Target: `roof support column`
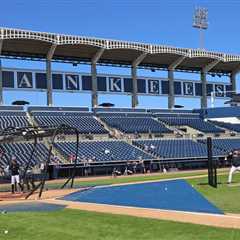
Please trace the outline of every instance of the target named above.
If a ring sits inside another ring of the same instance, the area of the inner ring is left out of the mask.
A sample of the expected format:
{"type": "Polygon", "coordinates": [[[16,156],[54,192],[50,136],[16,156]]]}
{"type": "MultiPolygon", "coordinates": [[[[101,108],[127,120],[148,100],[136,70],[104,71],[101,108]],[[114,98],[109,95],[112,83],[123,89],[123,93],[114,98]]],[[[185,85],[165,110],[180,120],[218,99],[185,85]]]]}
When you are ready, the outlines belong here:
{"type": "Polygon", "coordinates": [[[51,61],[53,56],[56,48],[58,46],[55,44],[53,44],[50,48],[47,55],[46,64],[46,72],[47,88],[47,104],[48,106],[52,106],[53,104],[52,87],[52,78],[51,61]]]}
{"type": "Polygon", "coordinates": [[[168,71],[169,88],[168,103],[168,109],[170,109],[174,108],[175,103],[174,92],[174,70],[170,69],[168,71]]]}
{"type": "Polygon", "coordinates": [[[202,91],[201,104],[201,108],[207,108],[207,85],[206,76],[207,72],[201,71],[201,77],[202,91]]]}
{"type": "Polygon", "coordinates": [[[47,87],[47,104],[48,106],[52,106],[53,105],[52,90],[52,79],[51,75],[52,77],[51,64],[51,60],[47,59],[46,62],[46,71],[47,87]]]}
{"type": "Polygon", "coordinates": [[[92,85],[92,108],[94,108],[98,106],[98,100],[97,85],[97,72],[96,63],[92,63],[91,65],[91,69],[92,85]]]}
{"type": "Polygon", "coordinates": [[[174,108],[175,102],[174,93],[175,95],[174,84],[174,71],[179,64],[181,64],[181,63],[186,57],[184,56],[182,56],[180,57],[171,64],[168,68],[168,75],[169,87],[168,104],[168,108],[170,109],[174,108]]]}
{"type": "Polygon", "coordinates": [[[104,51],[104,49],[102,48],[100,49],[99,49],[92,59],[91,64],[91,71],[92,87],[92,108],[94,108],[98,106],[98,96],[97,89],[98,91],[97,80],[97,63],[100,58],[102,55],[104,51]]]}
{"type": "MultiPolygon", "coordinates": [[[[236,94],[237,92],[237,90],[236,77],[240,70],[239,68],[237,69],[232,72],[231,72],[230,76],[231,90],[232,91],[231,95],[232,97],[232,94],[236,94]]],[[[233,106],[235,105],[231,103],[231,106],[233,106]]]]}
{"type": "Polygon", "coordinates": [[[236,93],[237,86],[236,85],[236,75],[237,75],[239,71],[234,71],[230,74],[230,78],[231,88],[234,93],[236,93]]]}
{"type": "Polygon", "coordinates": [[[137,69],[138,65],[142,62],[145,57],[146,57],[147,53],[143,53],[135,59],[132,64],[131,70],[132,86],[132,108],[135,108],[138,104],[139,103],[138,100],[137,92],[138,92],[137,75],[137,69]]]}
{"type": "Polygon", "coordinates": [[[221,60],[215,60],[211,62],[204,67],[202,69],[200,75],[201,75],[202,91],[201,104],[201,108],[207,108],[207,81],[206,77],[208,72],[217,65],[220,61],[221,60]]]}
{"type": "Polygon", "coordinates": [[[2,63],[1,54],[2,50],[3,40],[0,40],[0,105],[3,105],[3,82],[2,67],[2,63]]]}
{"type": "Polygon", "coordinates": [[[136,66],[132,66],[131,69],[132,85],[132,108],[135,108],[138,104],[138,98],[137,93],[138,89],[137,80],[137,68],[136,66]]]}

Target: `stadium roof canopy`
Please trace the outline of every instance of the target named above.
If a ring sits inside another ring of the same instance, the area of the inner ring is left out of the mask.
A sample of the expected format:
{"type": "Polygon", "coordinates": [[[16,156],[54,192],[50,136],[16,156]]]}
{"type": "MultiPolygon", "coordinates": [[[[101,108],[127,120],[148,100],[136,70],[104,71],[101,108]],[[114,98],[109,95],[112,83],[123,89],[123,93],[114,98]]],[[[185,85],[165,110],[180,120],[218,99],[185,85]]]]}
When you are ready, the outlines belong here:
{"type": "Polygon", "coordinates": [[[162,69],[169,69],[174,63],[179,62],[175,66],[175,70],[180,71],[187,71],[196,72],[200,71],[206,66],[214,62],[209,73],[227,74],[239,70],[240,64],[240,56],[197,49],[180,48],[161,45],[148,44],[133,42],[95,38],[58,34],[32,31],[6,28],[0,28],[0,53],[2,57],[37,60],[45,60],[50,52],[54,48],[51,59],[54,61],[59,61],[77,63],[91,63],[93,58],[101,50],[101,56],[98,60],[98,64],[118,66],[131,66],[135,60],[139,58],[139,56],[144,55],[137,67],[143,68],[162,69]],[[177,61],[181,58],[181,61],[177,61]]]}

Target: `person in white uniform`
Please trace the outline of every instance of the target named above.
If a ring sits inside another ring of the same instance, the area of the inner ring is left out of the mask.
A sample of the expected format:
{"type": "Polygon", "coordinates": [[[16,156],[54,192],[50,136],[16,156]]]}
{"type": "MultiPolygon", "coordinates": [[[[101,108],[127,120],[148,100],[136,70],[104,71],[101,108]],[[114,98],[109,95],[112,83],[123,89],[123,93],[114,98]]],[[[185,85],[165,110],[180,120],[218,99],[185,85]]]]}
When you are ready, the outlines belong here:
{"type": "Polygon", "coordinates": [[[229,172],[228,183],[229,185],[232,181],[232,176],[234,172],[239,171],[240,171],[240,150],[234,150],[233,152],[229,154],[230,157],[232,161],[232,165],[229,172]]]}
{"type": "Polygon", "coordinates": [[[16,192],[15,191],[15,184],[17,184],[22,192],[22,187],[20,183],[19,168],[20,168],[18,163],[17,162],[15,157],[12,157],[11,162],[11,164],[9,166],[9,170],[11,173],[11,183],[12,193],[16,192]]]}

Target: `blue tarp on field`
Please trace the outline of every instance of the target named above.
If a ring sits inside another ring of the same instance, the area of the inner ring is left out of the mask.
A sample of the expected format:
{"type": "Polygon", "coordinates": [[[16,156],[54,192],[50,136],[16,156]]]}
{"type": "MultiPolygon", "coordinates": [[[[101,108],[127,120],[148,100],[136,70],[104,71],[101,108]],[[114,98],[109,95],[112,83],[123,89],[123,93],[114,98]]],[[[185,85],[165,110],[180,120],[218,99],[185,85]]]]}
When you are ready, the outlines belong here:
{"type": "Polygon", "coordinates": [[[168,181],[164,181],[147,183],[132,184],[119,186],[108,186],[92,188],[93,189],[81,192],[78,192],[68,195],[63,198],[64,200],[84,202],[124,206],[146,208],[159,209],[183,211],[192,212],[198,212],[218,214],[223,214],[223,212],[211,203],[205,198],[188,183],[184,180],[172,180],[168,181]]]}

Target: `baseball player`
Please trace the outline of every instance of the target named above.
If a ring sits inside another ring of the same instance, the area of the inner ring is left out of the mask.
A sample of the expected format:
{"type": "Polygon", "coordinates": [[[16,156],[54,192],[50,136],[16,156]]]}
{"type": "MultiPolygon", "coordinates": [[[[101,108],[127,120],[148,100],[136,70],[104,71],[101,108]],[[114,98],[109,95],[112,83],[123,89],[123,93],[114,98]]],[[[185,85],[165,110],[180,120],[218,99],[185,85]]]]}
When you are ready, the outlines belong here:
{"type": "Polygon", "coordinates": [[[19,169],[19,165],[16,160],[16,157],[13,156],[11,160],[11,162],[9,166],[9,168],[8,168],[11,173],[11,184],[12,192],[14,195],[15,189],[15,184],[17,184],[22,192],[22,187],[20,183],[19,169]]]}
{"type": "Polygon", "coordinates": [[[234,172],[239,171],[240,171],[240,150],[235,150],[228,155],[231,157],[232,161],[232,165],[229,172],[228,183],[229,185],[232,181],[232,176],[234,172]]]}

